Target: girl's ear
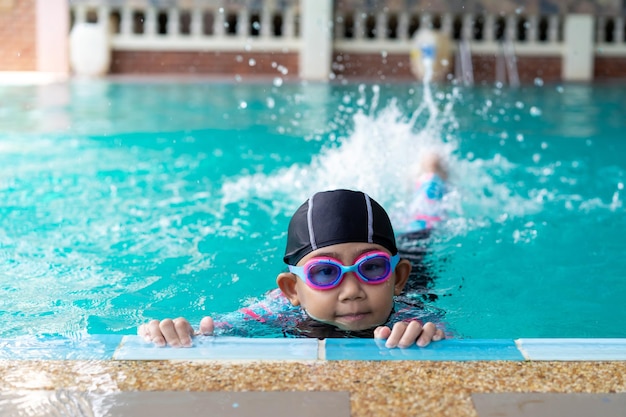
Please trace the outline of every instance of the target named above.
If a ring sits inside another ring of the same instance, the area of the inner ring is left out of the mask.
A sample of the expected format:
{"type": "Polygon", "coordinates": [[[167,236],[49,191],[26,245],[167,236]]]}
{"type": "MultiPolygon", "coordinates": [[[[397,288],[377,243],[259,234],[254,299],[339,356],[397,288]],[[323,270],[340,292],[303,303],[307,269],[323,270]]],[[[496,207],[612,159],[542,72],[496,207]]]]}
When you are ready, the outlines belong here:
{"type": "Polygon", "coordinates": [[[397,266],[396,265],[395,274],[396,278],[394,284],[394,295],[400,295],[408,280],[411,270],[411,265],[409,261],[405,259],[401,259],[397,266]]]}
{"type": "Polygon", "coordinates": [[[296,287],[297,281],[297,277],[291,273],[287,272],[283,272],[278,275],[276,281],[277,284],[286,298],[290,301],[292,305],[296,306],[300,305],[300,301],[298,295],[296,287]]]}

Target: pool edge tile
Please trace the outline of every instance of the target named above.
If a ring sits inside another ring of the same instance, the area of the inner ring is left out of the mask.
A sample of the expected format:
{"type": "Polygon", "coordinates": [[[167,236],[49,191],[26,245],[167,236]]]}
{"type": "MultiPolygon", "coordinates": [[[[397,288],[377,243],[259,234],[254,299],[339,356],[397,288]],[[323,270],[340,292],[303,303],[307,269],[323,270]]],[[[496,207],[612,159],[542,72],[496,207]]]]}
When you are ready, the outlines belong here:
{"type": "Polygon", "coordinates": [[[326,339],[326,360],[412,360],[421,361],[425,360],[432,361],[524,361],[525,359],[512,339],[450,339],[434,342],[423,348],[415,346],[408,348],[385,348],[383,340],[369,339],[326,339]]]}
{"type": "Polygon", "coordinates": [[[72,338],[60,336],[36,336],[30,335],[21,337],[0,339],[0,359],[5,360],[110,360],[123,337],[119,335],[103,334],[83,335],[77,338],[72,338]]]}
{"type": "Polygon", "coordinates": [[[185,348],[157,347],[144,341],[140,336],[125,336],[112,358],[116,360],[208,360],[231,361],[311,361],[318,360],[318,339],[254,338],[201,336],[195,337],[193,347],[185,348]]]}
{"type": "Polygon", "coordinates": [[[626,338],[532,338],[508,339],[449,339],[432,343],[426,348],[413,347],[404,349],[397,348],[391,349],[384,347],[384,341],[373,339],[352,339],[252,338],[200,336],[194,339],[194,348],[160,348],[144,341],[137,335],[96,334],[72,338],[45,335],[10,338],[0,338],[0,359],[5,360],[202,360],[235,361],[326,361],[353,360],[481,361],[626,361],[626,338]]]}
{"type": "Polygon", "coordinates": [[[537,361],[626,361],[626,338],[526,338],[517,340],[521,351],[525,352],[525,356],[530,360],[537,361]]]}

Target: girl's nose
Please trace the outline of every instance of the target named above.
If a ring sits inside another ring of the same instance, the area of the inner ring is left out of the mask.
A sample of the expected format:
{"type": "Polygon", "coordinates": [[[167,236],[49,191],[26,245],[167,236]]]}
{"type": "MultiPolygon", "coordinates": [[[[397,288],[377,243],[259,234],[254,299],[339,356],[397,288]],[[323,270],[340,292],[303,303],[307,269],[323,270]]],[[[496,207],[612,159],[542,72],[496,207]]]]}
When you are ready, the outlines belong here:
{"type": "Polygon", "coordinates": [[[360,299],[365,297],[365,293],[362,286],[363,284],[359,279],[354,272],[349,272],[344,276],[339,288],[339,300],[347,300],[360,299]]]}

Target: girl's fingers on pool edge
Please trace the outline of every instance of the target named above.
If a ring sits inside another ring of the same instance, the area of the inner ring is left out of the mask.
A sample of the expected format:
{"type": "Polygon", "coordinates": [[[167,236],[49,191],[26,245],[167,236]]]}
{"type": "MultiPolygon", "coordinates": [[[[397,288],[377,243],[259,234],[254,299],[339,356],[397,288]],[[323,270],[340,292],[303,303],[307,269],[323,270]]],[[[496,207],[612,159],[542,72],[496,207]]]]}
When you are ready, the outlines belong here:
{"type": "Polygon", "coordinates": [[[434,338],[438,329],[433,322],[428,322],[422,327],[422,331],[418,338],[416,342],[417,346],[422,347],[426,347],[434,338]]]}
{"type": "Polygon", "coordinates": [[[446,338],[443,330],[439,328],[437,328],[436,332],[432,339],[432,341],[438,341],[443,340],[446,338]]]}
{"type": "Polygon", "coordinates": [[[214,331],[214,322],[212,318],[210,317],[203,317],[200,323],[199,333],[202,335],[212,335],[214,331]]]}
{"type": "Polygon", "coordinates": [[[390,334],[385,345],[385,346],[389,348],[393,348],[397,347],[399,342],[407,327],[407,323],[402,322],[398,322],[393,325],[390,334]]]}
{"type": "Polygon", "coordinates": [[[179,341],[181,346],[186,347],[190,347],[192,344],[191,337],[194,333],[193,329],[189,322],[185,319],[181,317],[173,320],[174,327],[179,341]]]}
{"type": "MultiPolygon", "coordinates": [[[[172,347],[181,347],[181,342],[174,323],[173,319],[163,319],[159,324],[159,330],[166,343],[172,347]]],[[[156,336],[157,338],[156,332],[152,334],[153,338],[153,342],[155,342],[156,336]]]]}
{"type": "Polygon", "coordinates": [[[377,339],[386,339],[390,336],[391,332],[390,328],[386,326],[378,326],[374,331],[374,338],[377,339]]]}
{"type": "Polygon", "coordinates": [[[142,328],[144,340],[153,343],[157,346],[166,346],[166,341],[160,329],[160,322],[157,320],[153,320],[148,323],[141,326],[142,328]]]}
{"type": "Polygon", "coordinates": [[[398,347],[403,348],[407,348],[413,345],[421,334],[423,330],[421,323],[417,320],[413,320],[408,323],[404,332],[398,343],[398,347]]]}

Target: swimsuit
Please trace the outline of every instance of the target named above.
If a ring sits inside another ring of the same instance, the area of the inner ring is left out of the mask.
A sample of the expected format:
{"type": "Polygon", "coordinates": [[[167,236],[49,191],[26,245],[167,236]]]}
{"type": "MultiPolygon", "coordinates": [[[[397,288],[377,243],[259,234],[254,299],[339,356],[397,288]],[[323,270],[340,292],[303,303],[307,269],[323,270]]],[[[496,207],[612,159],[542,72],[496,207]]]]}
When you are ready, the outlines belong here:
{"type": "MultiPolygon", "coordinates": [[[[293,306],[279,288],[268,292],[264,298],[248,306],[234,312],[214,316],[215,335],[242,336],[246,337],[257,336],[274,336],[279,332],[285,336],[292,334],[292,330],[298,327],[299,323],[310,319],[304,310],[299,306],[293,306]]],[[[388,320],[383,325],[390,327],[397,322],[417,320],[423,323],[430,321],[440,321],[433,313],[425,310],[420,302],[414,303],[404,297],[396,297],[393,310],[388,320]]]]}

